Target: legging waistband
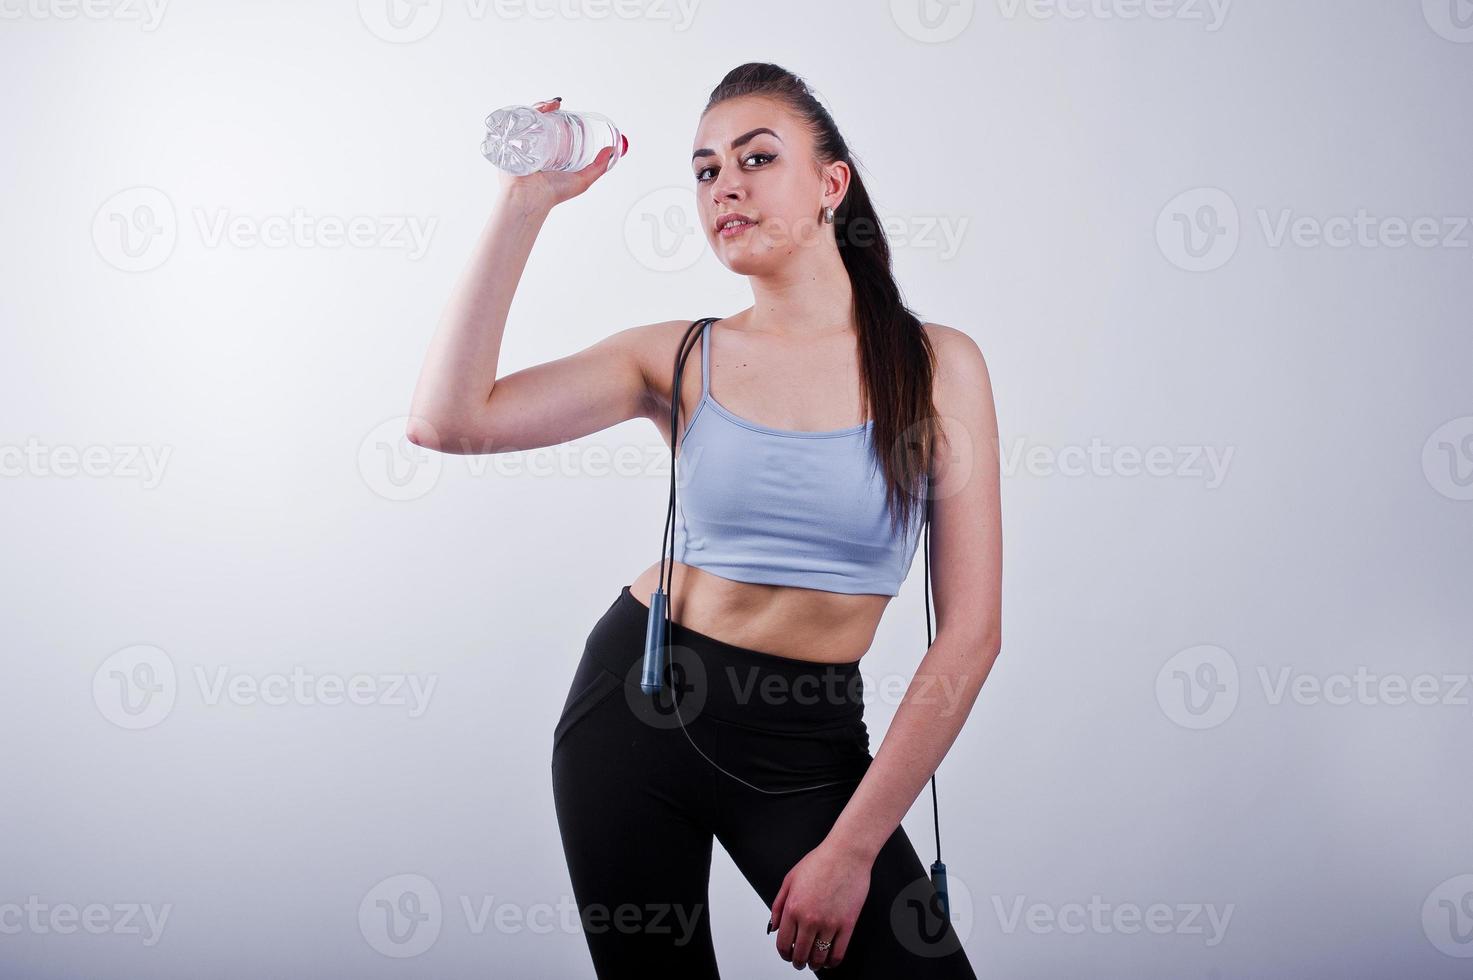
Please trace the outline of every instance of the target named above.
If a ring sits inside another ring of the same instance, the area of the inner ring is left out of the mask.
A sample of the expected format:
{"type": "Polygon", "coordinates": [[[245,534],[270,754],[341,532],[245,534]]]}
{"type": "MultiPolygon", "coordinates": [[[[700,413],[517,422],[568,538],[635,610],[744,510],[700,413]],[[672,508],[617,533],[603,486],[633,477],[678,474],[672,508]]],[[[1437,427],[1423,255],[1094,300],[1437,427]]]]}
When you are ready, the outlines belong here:
{"type": "MultiPolygon", "coordinates": [[[[728,721],[756,725],[769,729],[810,730],[816,725],[848,725],[863,719],[863,684],[858,661],[830,664],[785,657],[732,644],[671,621],[666,682],[680,687],[680,704],[690,703],[702,713],[728,721]]],[[[604,669],[624,679],[625,685],[638,692],[650,608],[633,596],[627,584],[589,634],[584,655],[594,657],[604,669]]]]}

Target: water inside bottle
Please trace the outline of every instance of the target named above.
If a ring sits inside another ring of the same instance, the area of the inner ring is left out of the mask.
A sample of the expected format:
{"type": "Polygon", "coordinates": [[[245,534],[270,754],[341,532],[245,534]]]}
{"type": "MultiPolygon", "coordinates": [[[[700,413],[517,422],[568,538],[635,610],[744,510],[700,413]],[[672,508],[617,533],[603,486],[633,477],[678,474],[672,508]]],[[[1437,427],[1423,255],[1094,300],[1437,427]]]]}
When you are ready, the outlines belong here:
{"type": "Polygon", "coordinates": [[[605,146],[614,146],[616,159],[622,149],[620,133],[610,120],[599,114],[556,110],[545,113],[526,106],[508,106],[495,111],[486,118],[487,131],[481,150],[486,159],[498,167],[520,177],[541,170],[575,171],[588,166],[605,146]]]}

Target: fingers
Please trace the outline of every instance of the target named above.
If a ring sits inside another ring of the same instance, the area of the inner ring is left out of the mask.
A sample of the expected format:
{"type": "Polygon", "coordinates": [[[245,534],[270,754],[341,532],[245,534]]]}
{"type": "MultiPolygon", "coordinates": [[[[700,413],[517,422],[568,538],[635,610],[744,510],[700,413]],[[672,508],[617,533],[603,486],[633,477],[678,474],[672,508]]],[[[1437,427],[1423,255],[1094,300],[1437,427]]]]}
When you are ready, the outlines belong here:
{"type": "Polygon", "coordinates": [[[837,930],[831,938],[832,945],[826,954],[826,960],[820,965],[833,967],[841,964],[847,951],[852,932],[852,926],[837,930]]]}
{"type": "Polygon", "coordinates": [[[802,922],[799,926],[792,949],[790,961],[796,968],[800,968],[808,964],[813,952],[812,946],[817,934],[815,926],[808,922],[802,922]]]}
{"type": "Polygon", "coordinates": [[[611,168],[610,162],[613,156],[612,147],[604,147],[589,164],[577,172],[580,177],[584,178],[586,187],[611,168]]]}
{"type": "Polygon", "coordinates": [[[820,927],[816,930],[815,943],[826,938],[831,942],[828,949],[820,949],[815,945],[808,963],[809,967],[815,971],[825,968],[837,966],[841,962],[848,943],[848,930],[841,929],[829,930],[820,927]]]}
{"type": "Polygon", "coordinates": [[[556,97],[555,99],[540,101],[533,104],[533,108],[537,109],[538,111],[545,112],[555,111],[560,107],[561,97],[556,97]]]}
{"type": "Polygon", "coordinates": [[[789,876],[785,877],[771,907],[769,923],[773,929],[781,928],[782,924],[782,917],[785,906],[790,880],[791,871],[789,876]]]}

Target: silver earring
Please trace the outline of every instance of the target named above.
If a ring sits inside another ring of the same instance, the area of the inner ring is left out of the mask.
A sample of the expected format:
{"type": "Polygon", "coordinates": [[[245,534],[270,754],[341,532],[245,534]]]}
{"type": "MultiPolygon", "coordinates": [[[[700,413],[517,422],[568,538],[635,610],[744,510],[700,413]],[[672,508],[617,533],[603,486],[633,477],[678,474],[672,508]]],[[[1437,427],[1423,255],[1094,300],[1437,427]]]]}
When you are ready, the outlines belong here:
{"type": "Polygon", "coordinates": [[[834,212],[832,206],[825,206],[823,210],[823,219],[825,223],[833,224],[834,212]]]}

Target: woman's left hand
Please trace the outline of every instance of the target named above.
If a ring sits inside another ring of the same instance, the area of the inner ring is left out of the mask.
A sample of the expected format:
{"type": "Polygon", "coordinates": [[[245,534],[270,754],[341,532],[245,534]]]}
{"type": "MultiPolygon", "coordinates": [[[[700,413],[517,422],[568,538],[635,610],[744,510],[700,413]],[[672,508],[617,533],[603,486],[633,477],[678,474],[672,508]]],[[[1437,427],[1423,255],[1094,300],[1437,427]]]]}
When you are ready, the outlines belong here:
{"type": "Polygon", "coordinates": [[[813,969],[837,966],[843,959],[854,926],[869,890],[872,863],[857,856],[853,852],[826,840],[801,859],[786,875],[772,906],[770,924],[777,924],[777,953],[796,967],[808,966],[813,969]],[[814,948],[815,940],[829,940],[831,944],[827,951],[814,948]]]}

